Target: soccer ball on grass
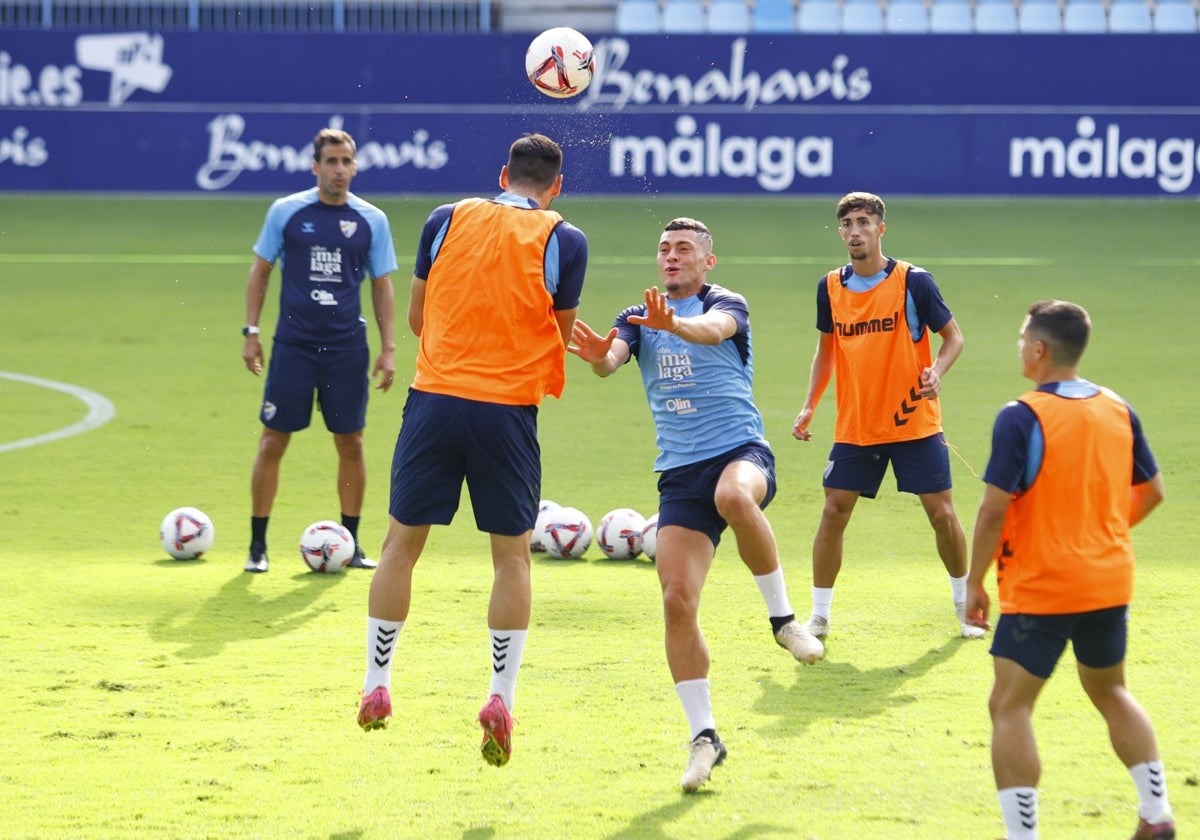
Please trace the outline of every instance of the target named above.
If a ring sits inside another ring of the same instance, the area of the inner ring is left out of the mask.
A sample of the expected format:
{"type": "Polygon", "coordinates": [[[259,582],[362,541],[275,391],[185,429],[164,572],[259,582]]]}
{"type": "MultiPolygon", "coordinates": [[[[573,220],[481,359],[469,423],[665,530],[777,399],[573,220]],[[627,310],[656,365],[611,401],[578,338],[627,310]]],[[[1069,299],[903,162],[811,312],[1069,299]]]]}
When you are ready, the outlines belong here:
{"type": "Polygon", "coordinates": [[[540,500],[539,505],[539,510],[531,536],[531,552],[546,552],[546,547],[544,541],[544,531],[550,514],[561,507],[558,503],[550,500],[540,500]]]}
{"type": "Polygon", "coordinates": [[[646,520],[642,533],[642,548],[643,552],[651,561],[655,561],[657,550],[657,538],[658,522],[659,516],[657,512],[646,520]]]}
{"type": "Polygon", "coordinates": [[[642,533],[645,526],[645,518],[635,510],[627,508],[619,508],[611,511],[602,517],[597,528],[597,540],[601,548],[610,559],[625,560],[636,558],[643,551],[643,540],[642,533]]]}
{"type": "Polygon", "coordinates": [[[588,38],[576,30],[568,27],[557,27],[546,30],[534,38],[527,49],[525,64],[527,76],[536,89],[542,93],[553,98],[567,98],[577,95],[587,88],[593,78],[595,67],[593,46],[588,38]]]}
{"type": "Polygon", "coordinates": [[[167,514],[160,525],[160,540],[163,547],[172,558],[179,560],[187,560],[199,558],[212,547],[215,535],[212,521],[205,513],[193,507],[180,507],[167,514]]]}
{"type": "Polygon", "coordinates": [[[547,516],[542,538],[546,551],[550,556],[560,559],[573,559],[581,557],[590,545],[594,534],[593,527],[588,517],[581,511],[572,507],[559,507],[547,516]]]}
{"type": "Polygon", "coordinates": [[[305,529],[300,539],[299,547],[302,558],[312,571],[324,573],[332,573],[341,572],[350,562],[355,552],[355,542],[349,531],[338,522],[327,520],[314,523],[305,529]]]}

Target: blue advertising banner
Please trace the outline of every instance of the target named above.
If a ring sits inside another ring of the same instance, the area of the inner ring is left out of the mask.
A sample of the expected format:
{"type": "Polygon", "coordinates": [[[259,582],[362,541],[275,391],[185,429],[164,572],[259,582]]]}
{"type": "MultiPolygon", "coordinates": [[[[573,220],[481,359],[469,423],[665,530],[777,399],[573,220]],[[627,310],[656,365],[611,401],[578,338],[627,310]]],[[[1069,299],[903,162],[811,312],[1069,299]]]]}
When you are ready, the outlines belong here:
{"type": "Polygon", "coordinates": [[[595,194],[666,193],[829,194],[860,188],[914,194],[1200,196],[1200,40],[1195,36],[639,36],[596,39],[597,76],[586,92],[571,100],[546,99],[524,79],[524,35],[408,36],[10,32],[0,33],[0,191],[286,192],[310,186],[311,138],[324,125],[345,127],[359,141],[360,183],[364,192],[484,193],[492,187],[510,141],[524,132],[541,131],[562,142],[566,153],[566,191],[595,194]]]}

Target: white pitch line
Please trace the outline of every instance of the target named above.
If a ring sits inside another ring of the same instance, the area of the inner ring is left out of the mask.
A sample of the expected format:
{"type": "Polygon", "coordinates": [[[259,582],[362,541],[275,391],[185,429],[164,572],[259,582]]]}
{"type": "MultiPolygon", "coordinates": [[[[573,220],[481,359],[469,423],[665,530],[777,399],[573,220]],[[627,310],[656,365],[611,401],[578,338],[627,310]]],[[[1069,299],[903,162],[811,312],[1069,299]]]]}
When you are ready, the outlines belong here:
{"type": "Polygon", "coordinates": [[[66,393],[79,399],[88,406],[88,414],[81,420],[69,426],[57,430],[8,443],[0,444],[0,453],[12,450],[29,447],[76,435],[100,427],[116,416],[116,409],[112,402],[103,396],[78,386],[0,370],[0,377],[66,393]]]}

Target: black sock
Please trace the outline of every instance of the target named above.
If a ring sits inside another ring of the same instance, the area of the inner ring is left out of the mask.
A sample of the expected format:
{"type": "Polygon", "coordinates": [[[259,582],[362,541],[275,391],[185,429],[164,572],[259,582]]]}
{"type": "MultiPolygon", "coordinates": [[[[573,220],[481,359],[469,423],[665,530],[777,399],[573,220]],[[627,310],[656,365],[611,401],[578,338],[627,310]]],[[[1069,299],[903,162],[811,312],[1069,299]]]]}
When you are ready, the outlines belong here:
{"type": "Polygon", "coordinates": [[[769,618],[773,631],[777,633],[785,625],[795,620],[795,613],[784,616],[777,617],[773,616],[769,618]]]}
{"type": "Polygon", "coordinates": [[[341,523],[350,533],[357,544],[357,532],[361,516],[352,516],[342,513],[341,516],[341,523]]]}
{"type": "Polygon", "coordinates": [[[269,517],[257,517],[251,516],[251,544],[262,544],[265,549],[266,541],[266,534],[269,517]]]}

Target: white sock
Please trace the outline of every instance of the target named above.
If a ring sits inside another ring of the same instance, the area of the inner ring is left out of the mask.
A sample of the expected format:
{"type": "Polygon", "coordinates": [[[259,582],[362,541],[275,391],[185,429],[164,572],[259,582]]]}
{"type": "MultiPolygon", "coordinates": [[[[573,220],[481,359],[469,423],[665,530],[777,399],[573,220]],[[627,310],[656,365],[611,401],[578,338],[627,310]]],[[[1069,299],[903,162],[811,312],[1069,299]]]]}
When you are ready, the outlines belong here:
{"type": "Polygon", "coordinates": [[[681,681],[674,686],[681,701],[690,726],[692,740],[706,729],[715,729],[715,719],[712,711],[710,687],[708,678],[681,681]]]}
{"type": "Polygon", "coordinates": [[[956,610],[961,610],[965,608],[967,589],[967,575],[960,577],[949,576],[952,593],[952,599],[956,610]]]}
{"type": "Polygon", "coordinates": [[[1171,818],[1171,809],[1168,801],[1164,768],[1161,761],[1155,760],[1140,763],[1129,768],[1139,796],[1139,817],[1152,824],[1171,818]]]}
{"type": "Polygon", "coordinates": [[[1038,836],[1037,818],[1038,804],[1037,788],[1032,787],[1011,787],[997,791],[1005,826],[1007,840],[1037,840],[1038,836]]]}
{"type": "Polygon", "coordinates": [[[498,630],[489,628],[492,658],[492,674],[489,695],[499,694],[510,712],[514,709],[516,684],[528,630],[498,630]]]}
{"type": "Polygon", "coordinates": [[[813,586],[812,591],[812,615],[823,618],[828,622],[830,618],[831,606],[833,598],[833,588],[821,588],[813,586]]]}
{"type": "Polygon", "coordinates": [[[367,640],[367,664],[363,690],[365,694],[379,686],[391,689],[391,664],[398,637],[405,623],[368,617],[367,640]]]}
{"type": "Polygon", "coordinates": [[[782,617],[795,614],[788,599],[783,571],[781,566],[769,574],[753,577],[766,604],[769,618],[782,617]]]}

